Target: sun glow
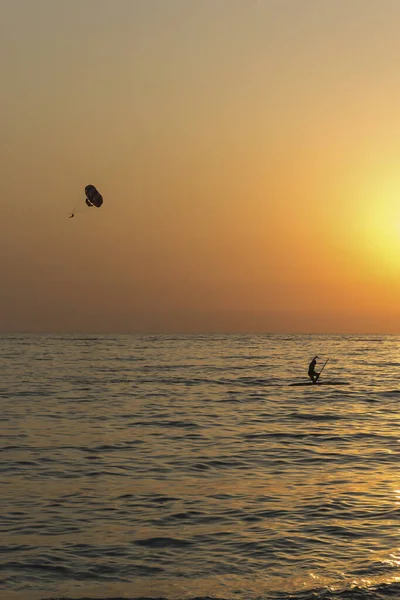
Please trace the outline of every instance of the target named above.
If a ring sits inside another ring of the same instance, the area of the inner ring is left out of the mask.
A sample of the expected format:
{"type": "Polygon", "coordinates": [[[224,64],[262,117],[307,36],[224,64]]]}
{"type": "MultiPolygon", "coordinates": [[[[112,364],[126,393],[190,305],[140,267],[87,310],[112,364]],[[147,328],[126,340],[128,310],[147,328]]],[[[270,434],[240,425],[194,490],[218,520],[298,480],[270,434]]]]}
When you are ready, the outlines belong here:
{"type": "Polygon", "coordinates": [[[358,236],[360,243],[360,250],[368,262],[369,267],[382,276],[388,276],[400,275],[400,181],[388,183],[382,187],[374,186],[363,195],[363,206],[358,207],[359,224],[357,222],[358,236]]]}

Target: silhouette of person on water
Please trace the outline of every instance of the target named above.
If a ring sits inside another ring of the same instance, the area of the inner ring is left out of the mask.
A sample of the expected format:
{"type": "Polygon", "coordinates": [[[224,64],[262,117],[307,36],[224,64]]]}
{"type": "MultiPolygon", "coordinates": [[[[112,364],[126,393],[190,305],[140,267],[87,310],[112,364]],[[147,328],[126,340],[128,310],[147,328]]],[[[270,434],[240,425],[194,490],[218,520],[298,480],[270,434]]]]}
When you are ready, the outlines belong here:
{"type": "Polygon", "coordinates": [[[315,371],[316,361],[317,363],[316,359],[320,357],[316,356],[315,356],[311,362],[310,362],[308,370],[308,374],[311,379],[313,383],[316,383],[320,373],[318,373],[315,371]]]}

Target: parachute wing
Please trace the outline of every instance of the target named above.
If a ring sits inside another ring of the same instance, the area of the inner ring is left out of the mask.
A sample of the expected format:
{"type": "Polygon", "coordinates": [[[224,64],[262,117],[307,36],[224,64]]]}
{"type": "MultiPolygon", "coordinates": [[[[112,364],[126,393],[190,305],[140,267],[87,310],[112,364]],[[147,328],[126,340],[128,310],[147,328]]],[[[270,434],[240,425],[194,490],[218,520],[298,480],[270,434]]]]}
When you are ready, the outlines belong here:
{"type": "Polygon", "coordinates": [[[87,205],[87,206],[91,207],[94,206],[98,208],[103,204],[103,197],[93,185],[87,185],[85,188],[85,193],[86,197],[85,201],[87,205]]]}

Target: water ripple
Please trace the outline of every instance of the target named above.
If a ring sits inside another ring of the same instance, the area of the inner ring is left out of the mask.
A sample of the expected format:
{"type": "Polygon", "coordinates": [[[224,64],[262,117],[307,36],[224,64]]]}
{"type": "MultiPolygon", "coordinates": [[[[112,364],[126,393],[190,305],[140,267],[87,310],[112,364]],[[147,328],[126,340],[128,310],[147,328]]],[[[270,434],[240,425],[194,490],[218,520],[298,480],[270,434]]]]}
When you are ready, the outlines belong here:
{"type": "Polygon", "coordinates": [[[400,516],[398,374],[398,338],[391,336],[18,336],[2,336],[2,411],[0,448],[2,483],[1,507],[0,592],[2,600],[46,600],[53,598],[130,598],[276,600],[378,600],[400,596],[400,555],[397,530],[400,516]],[[305,378],[308,357],[318,353],[331,356],[326,376],[333,380],[348,381],[348,386],[289,387],[288,383],[305,378]],[[343,354],[349,371],[343,374],[343,354]]]}

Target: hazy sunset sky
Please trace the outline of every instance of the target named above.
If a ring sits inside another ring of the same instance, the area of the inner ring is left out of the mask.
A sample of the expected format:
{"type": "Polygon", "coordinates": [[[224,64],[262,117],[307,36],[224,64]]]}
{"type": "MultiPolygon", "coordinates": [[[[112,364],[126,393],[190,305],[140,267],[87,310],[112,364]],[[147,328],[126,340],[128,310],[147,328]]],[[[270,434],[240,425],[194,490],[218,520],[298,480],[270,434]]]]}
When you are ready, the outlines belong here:
{"type": "Polygon", "coordinates": [[[0,0],[1,139],[0,331],[143,332],[228,331],[261,332],[400,332],[400,1],[391,0],[0,0]],[[84,207],[84,186],[94,184],[105,198],[101,209],[84,207]],[[72,220],[67,217],[77,204],[80,209],[72,220]]]}

